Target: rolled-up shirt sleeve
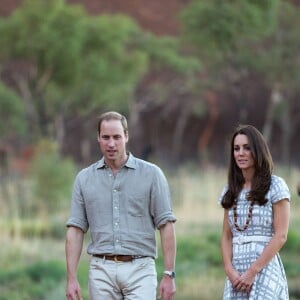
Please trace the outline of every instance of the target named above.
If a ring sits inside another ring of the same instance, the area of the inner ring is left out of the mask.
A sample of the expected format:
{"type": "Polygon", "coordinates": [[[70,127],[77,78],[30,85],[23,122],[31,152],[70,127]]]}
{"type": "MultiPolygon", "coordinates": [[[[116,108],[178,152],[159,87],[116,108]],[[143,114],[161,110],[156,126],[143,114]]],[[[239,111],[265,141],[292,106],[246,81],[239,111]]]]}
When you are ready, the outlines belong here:
{"type": "Polygon", "coordinates": [[[82,177],[84,170],[77,175],[75,179],[73,188],[72,197],[71,210],[69,219],[66,224],[67,227],[74,226],[79,228],[83,230],[83,232],[87,232],[89,226],[86,213],[85,202],[82,193],[82,188],[81,190],[82,182],[82,177]]]}
{"type": "Polygon", "coordinates": [[[153,216],[154,222],[155,227],[159,229],[160,227],[164,225],[168,222],[176,222],[176,218],[172,210],[170,191],[168,183],[166,178],[162,171],[159,167],[155,166],[153,174],[153,181],[151,191],[151,212],[153,216]]]}

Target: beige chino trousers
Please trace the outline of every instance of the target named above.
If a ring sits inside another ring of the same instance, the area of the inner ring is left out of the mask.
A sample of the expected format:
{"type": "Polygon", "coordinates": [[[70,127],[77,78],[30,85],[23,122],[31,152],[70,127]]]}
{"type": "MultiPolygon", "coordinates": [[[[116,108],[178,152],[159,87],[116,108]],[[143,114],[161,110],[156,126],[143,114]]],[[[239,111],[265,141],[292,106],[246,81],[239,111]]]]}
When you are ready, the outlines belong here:
{"type": "Polygon", "coordinates": [[[89,273],[89,300],[156,300],[157,278],[155,263],[155,259],[148,257],[135,259],[131,262],[118,262],[102,259],[104,258],[91,257],[89,273]]]}

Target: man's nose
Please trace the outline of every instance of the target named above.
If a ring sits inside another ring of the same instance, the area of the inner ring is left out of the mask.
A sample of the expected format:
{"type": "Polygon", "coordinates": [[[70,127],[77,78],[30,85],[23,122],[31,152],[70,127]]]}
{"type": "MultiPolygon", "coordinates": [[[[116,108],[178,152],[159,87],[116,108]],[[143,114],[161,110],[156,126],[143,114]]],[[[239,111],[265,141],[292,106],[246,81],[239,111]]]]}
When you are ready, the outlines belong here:
{"type": "Polygon", "coordinates": [[[109,139],[108,144],[108,146],[114,146],[114,140],[113,139],[109,139]]]}

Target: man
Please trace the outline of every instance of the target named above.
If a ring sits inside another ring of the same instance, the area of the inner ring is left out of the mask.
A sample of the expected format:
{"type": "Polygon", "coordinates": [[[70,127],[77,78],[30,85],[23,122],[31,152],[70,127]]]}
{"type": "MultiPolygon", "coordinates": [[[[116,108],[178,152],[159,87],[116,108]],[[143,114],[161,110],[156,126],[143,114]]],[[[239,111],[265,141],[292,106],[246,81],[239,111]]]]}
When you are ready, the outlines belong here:
{"type": "Polygon", "coordinates": [[[72,300],[82,299],[81,291],[77,276],[77,269],[83,245],[84,234],[90,229],[91,239],[87,252],[91,255],[89,275],[89,295],[91,300],[117,300],[121,299],[132,300],[156,300],[157,277],[155,263],[157,247],[155,237],[156,227],[160,232],[161,244],[165,270],[159,288],[158,299],[173,300],[175,293],[175,267],[176,245],[174,223],[176,219],[172,211],[168,183],[161,169],[155,165],[135,157],[125,149],[128,139],[127,118],[116,112],[108,112],[101,115],[98,122],[98,142],[103,156],[101,160],[82,170],[76,177],[73,190],[71,212],[67,225],[66,243],[67,283],[66,291],[67,299],[72,300]]]}

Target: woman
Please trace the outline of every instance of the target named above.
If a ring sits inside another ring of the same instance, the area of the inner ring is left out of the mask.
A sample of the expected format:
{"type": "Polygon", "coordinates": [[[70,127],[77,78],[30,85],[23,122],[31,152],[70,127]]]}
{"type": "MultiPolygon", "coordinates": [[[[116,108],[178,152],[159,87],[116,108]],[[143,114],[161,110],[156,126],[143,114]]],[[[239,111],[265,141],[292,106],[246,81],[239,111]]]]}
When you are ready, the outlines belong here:
{"type": "Polygon", "coordinates": [[[221,240],[221,246],[224,268],[227,276],[225,284],[223,299],[280,300],[289,300],[287,281],[283,265],[278,252],[286,242],[289,222],[290,200],[290,193],[285,181],[281,178],[272,174],[273,164],[271,155],[267,145],[261,133],[254,127],[250,125],[240,125],[232,135],[230,162],[228,173],[228,184],[224,189],[219,200],[224,210],[223,230],[221,240]]]}

